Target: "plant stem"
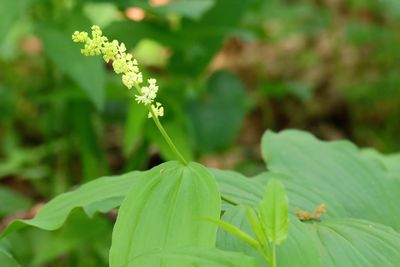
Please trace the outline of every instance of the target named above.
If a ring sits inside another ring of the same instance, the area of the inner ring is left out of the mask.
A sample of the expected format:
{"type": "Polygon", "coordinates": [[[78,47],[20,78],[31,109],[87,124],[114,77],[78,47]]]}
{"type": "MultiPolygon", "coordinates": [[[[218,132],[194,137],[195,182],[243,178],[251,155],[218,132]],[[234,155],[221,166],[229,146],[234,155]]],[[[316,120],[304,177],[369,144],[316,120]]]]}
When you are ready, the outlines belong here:
{"type": "Polygon", "coordinates": [[[274,242],[272,245],[272,266],[270,267],[277,267],[276,258],[276,245],[274,242]]]}
{"type": "MultiPolygon", "coordinates": [[[[161,133],[168,145],[176,156],[184,165],[188,165],[188,163],[179,151],[164,128],[161,123],[152,106],[150,105],[146,105],[150,113],[152,118],[156,125],[158,129],[161,133]]],[[[135,87],[137,91],[142,96],[142,92],[139,85],[135,83],[135,87]]]]}
{"type": "Polygon", "coordinates": [[[230,204],[234,206],[238,206],[240,204],[235,201],[225,196],[221,195],[221,199],[230,204]]]}

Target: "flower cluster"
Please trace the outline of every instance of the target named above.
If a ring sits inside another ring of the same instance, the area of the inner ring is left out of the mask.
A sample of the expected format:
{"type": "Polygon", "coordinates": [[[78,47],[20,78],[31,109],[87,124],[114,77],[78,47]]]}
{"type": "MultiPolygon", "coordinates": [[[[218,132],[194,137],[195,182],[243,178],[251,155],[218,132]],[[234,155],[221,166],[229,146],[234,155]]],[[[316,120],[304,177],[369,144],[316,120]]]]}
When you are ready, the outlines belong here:
{"type": "MultiPolygon", "coordinates": [[[[148,79],[148,86],[140,86],[143,82],[143,76],[139,69],[137,61],[133,58],[132,54],[128,53],[124,43],[119,43],[116,39],[110,42],[107,37],[103,36],[102,32],[99,26],[95,25],[91,29],[91,38],[87,32],[75,31],[72,36],[72,40],[77,43],[84,43],[84,48],[80,50],[83,55],[88,56],[102,55],[105,62],[111,62],[115,73],[122,74],[122,83],[130,90],[133,86],[138,92],[138,94],[134,96],[136,101],[150,107],[156,117],[163,116],[164,112],[162,104],[155,101],[159,87],[156,84],[156,79],[148,79]]],[[[150,112],[148,116],[150,118],[154,115],[150,112]]]]}

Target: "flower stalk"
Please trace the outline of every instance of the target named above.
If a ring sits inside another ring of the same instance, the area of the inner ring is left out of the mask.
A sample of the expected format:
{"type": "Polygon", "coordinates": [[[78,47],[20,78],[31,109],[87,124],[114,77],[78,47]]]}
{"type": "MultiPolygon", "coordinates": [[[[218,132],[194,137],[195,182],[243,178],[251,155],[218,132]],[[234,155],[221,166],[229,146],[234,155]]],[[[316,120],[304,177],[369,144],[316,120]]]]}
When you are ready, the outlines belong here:
{"type": "Polygon", "coordinates": [[[85,47],[81,49],[81,53],[86,56],[93,56],[102,55],[105,62],[111,62],[114,70],[116,74],[122,74],[122,82],[128,89],[135,88],[137,94],[135,94],[135,99],[139,104],[143,104],[149,111],[148,118],[152,118],[158,129],[169,146],[176,156],[179,161],[186,165],[188,164],[171,139],[159,120],[164,114],[164,108],[161,103],[156,101],[157,94],[159,89],[156,79],[152,78],[147,80],[147,86],[140,86],[143,82],[143,76],[139,68],[137,60],[133,58],[132,54],[128,53],[124,43],[119,43],[116,39],[110,42],[107,37],[103,36],[100,26],[94,25],[91,28],[91,36],[86,32],[75,31],[72,36],[72,40],[77,43],[83,43],[85,47]]]}

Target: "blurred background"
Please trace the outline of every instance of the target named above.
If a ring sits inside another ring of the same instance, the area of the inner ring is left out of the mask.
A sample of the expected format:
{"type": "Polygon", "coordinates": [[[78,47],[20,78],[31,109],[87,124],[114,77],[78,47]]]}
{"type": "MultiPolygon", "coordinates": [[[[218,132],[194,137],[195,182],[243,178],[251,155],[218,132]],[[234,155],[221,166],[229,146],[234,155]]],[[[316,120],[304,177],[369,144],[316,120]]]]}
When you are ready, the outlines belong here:
{"type": "MultiPolygon", "coordinates": [[[[120,174],[132,170],[145,170],[163,161],[175,159],[142,108],[133,101],[133,94],[122,85],[121,80],[101,58],[86,58],[80,54],[80,46],[70,40],[74,30],[89,31],[92,24],[100,24],[106,36],[124,42],[138,60],[146,78],[155,77],[160,83],[160,100],[167,110],[162,122],[185,157],[211,167],[235,169],[247,175],[253,175],[264,169],[259,150],[260,137],[267,128],[276,131],[289,128],[308,130],[324,140],[347,139],[362,147],[372,147],[386,153],[400,151],[400,1],[394,0],[129,0],[112,1],[65,0],[0,0],[0,213],[2,229],[11,219],[32,217],[43,202],[78,185],[104,175],[120,174]]],[[[90,219],[80,212],[75,212],[63,229],[50,233],[28,228],[0,242],[0,249],[13,254],[23,266],[106,266],[114,215],[96,215],[90,219]]]]}

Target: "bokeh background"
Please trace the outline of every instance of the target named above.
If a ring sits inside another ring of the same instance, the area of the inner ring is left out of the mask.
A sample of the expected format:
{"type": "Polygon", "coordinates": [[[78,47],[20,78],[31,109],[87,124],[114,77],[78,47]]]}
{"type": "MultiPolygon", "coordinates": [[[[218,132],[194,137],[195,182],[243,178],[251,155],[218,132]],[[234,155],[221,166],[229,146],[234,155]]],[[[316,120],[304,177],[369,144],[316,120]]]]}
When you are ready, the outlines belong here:
{"type": "MultiPolygon", "coordinates": [[[[145,170],[163,161],[175,159],[142,108],[133,101],[133,92],[126,89],[110,67],[99,58],[86,58],[79,54],[80,47],[70,40],[74,30],[89,30],[92,24],[99,24],[107,36],[124,42],[138,60],[146,77],[156,77],[160,84],[160,99],[167,110],[162,122],[186,158],[217,168],[231,168],[251,176],[265,168],[259,152],[259,142],[264,131],[292,128],[307,130],[324,140],[347,139],[362,147],[371,147],[386,153],[400,151],[400,0],[142,0],[99,1],[79,0],[0,0],[0,214],[2,227],[14,218],[28,218],[35,214],[40,205],[53,197],[78,185],[104,175],[120,174],[132,170],[145,170]]],[[[62,230],[49,233],[31,229],[27,229],[0,241],[0,249],[13,253],[23,266],[106,266],[113,222],[115,214],[95,215],[90,219],[78,210],[62,230]]]]}

